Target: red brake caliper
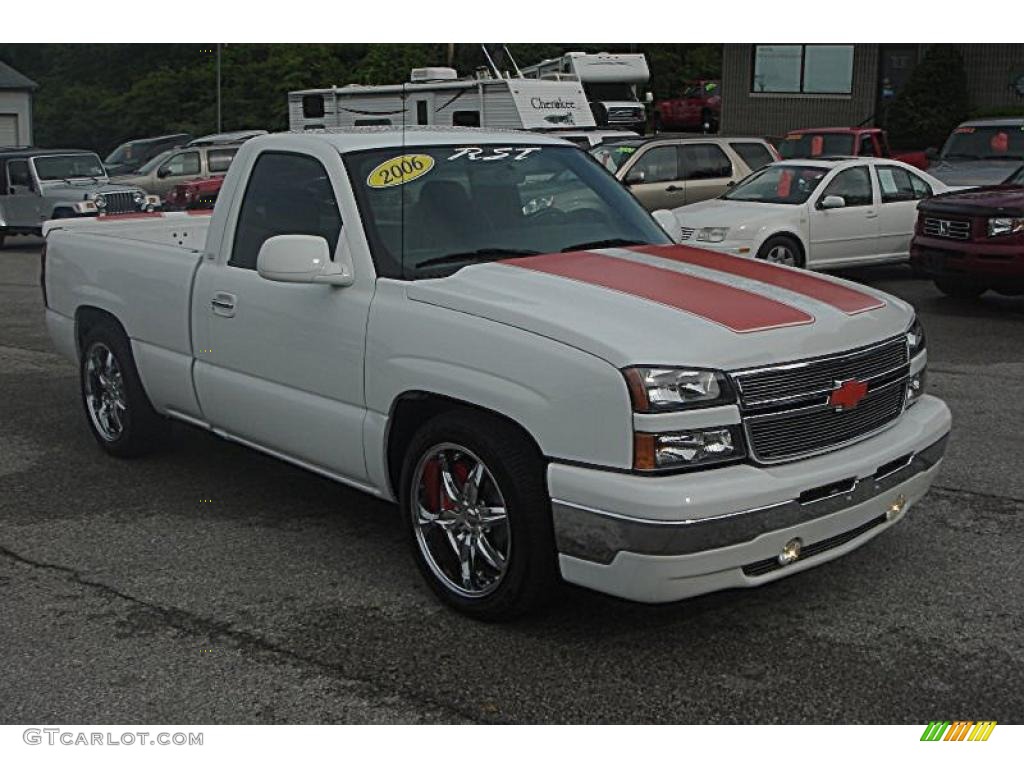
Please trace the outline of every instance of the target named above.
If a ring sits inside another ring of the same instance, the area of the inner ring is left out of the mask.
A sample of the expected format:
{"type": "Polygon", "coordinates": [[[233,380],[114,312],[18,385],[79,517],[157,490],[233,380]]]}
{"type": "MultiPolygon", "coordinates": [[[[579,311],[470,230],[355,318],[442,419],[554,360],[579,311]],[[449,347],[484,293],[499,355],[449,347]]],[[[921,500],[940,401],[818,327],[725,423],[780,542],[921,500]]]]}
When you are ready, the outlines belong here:
{"type": "MultiPolygon", "coordinates": [[[[425,465],[423,475],[423,482],[425,490],[425,505],[429,511],[436,513],[452,509],[455,505],[443,492],[442,486],[440,460],[434,457],[425,465]]],[[[460,487],[464,484],[469,474],[469,470],[464,462],[455,462],[451,467],[452,475],[460,487]]]]}

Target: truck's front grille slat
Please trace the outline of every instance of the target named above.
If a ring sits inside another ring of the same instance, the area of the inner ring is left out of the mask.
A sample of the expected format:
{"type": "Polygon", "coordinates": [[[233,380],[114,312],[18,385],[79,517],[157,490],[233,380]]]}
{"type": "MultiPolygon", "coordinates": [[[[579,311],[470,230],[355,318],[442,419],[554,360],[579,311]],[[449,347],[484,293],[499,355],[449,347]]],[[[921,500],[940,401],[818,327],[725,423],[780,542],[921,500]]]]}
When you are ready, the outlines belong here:
{"type": "Polygon", "coordinates": [[[854,350],[842,355],[797,362],[792,364],[733,373],[739,392],[744,425],[752,458],[765,463],[780,462],[827,451],[875,433],[895,420],[903,411],[909,367],[908,349],[905,338],[900,336],[869,348],[854,350]],[[867,383],[867,393],[855,407],[840,410],[829,405],[828,394],[841,383],[851,379],[867,383]]]}
{"type": "Polygon", "coordinates": [[[105,214],[116,214],[136,212],[138,208],[135,203],[134,196],[135,192],[109,192],[103,194],[106,204],[105,208],[103,209],[105,214]]]}

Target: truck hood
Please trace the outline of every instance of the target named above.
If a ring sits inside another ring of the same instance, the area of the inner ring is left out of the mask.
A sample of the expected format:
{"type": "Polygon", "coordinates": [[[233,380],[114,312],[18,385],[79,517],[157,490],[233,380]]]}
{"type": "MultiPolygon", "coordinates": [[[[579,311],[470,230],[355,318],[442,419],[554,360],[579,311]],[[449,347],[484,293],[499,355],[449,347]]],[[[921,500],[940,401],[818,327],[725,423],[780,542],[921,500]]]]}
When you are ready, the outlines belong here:
{"type": "Polygon", "coordinates": [[[98,193],[103,194],[121,192],[136,192],[138,187],[102,182],[96,183],[88,181],[77,181],[69,182],[57,181],[55,182],[45,182],[43,186],[43,196],[52,200],[72,200],[77,201],[89,198],[98,193]]]}
{"type": "Polygon", "coordinates": [[[1018,168],[1022,165],[1021,161],[999,160],[943,160],[939,159],[930,165],[926,172],[950,186],[972,187],[1001,184],[1018,168]]]}
{"type": "Polygon", "coordinates": [[[559,341],[600,357],[616,367],[638,364],[692,365],[726,370],[814,357],[871,344],[905,332],[914,314],[906,303],[875,290],[830,277],[686,246],[639,246],[633,248],[543,255],[469,266],[448,277],[408,283],[407,298],[507,325],[559,341]]]}
{"type": "Polygon", "coordinates": [[[803,210],[802,206],[713,199],[674,209],[674,213],[681,226],[697,229],[704,227],[730,227],[729,239],[752,239],[760,228],[765,224],[798,219],[803,210]]]}
{"type": "Polygon", "coordinates": [[[1016,186],[993,186],[976,189],[966,192],[957,192],[936,196],[921,203],[918,209],[924,212],[958,214],[970,216],[987,215],[1024,216],[1024,187],[1016,186]]]}

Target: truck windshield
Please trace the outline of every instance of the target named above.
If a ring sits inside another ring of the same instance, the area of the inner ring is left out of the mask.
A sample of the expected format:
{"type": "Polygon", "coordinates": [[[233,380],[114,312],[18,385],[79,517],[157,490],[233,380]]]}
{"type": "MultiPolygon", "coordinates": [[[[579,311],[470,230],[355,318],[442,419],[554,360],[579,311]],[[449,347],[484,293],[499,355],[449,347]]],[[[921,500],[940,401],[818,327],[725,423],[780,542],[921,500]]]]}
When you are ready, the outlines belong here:
{"type": "Polygon", "coordinates": [[[798,205],[805,203],[830,169],[816,166],[774,165],[763,169],[749,176],[724,195],[722,199],[749,202],[798,205]]]}
{"type": "Polygon", "coordinates": [[[439,278],[471,263],[560,251],[642,244],[667,244],[672,241],[630,193],[580,150],[565,146],[481,146],[424,146],[360,151],[342,156],[354,189],[378,275],[402,279],[439,278]]]}
{"type": "Polygon", "coordinates": [[[982,127],[962,126],[955,129],[946,142],[941,153],[942,159],[987,160],[997,160],[1020,161],[1024,160],[1024,126],[990,126],[982,127]]]}
{"type": "Polygon", "coordinates": [[[38,177],[41,181],[62,180],[87,177],[92,178],[106,178],[106,173],[98,156],[92,153],[43,156],[33,158],[33,163],[38,177]]]}
{"type": "Polygon", "coordinates": [[[612,173],[616,173],[621,166],[644,144],[641,140],[635,141],[604,143],[590,150],[592,156],[612,173]]]}
{"type": "Polygon", "coordinates": [[[854,154],[854,138],[853,134],[837,133],[797,133],[786,136],[778,147],[782,159],[794,159],[816,157],[839,156],[848,156],[854,154]]]}
{"type": "Polygon", "coordinates": [[[618,101],[635,102],[637,98],[633,85],[624,83],[597,82],[585,82],[583,85],[584,91],[589,101],[594,102],[611,102],[618,101]]]}

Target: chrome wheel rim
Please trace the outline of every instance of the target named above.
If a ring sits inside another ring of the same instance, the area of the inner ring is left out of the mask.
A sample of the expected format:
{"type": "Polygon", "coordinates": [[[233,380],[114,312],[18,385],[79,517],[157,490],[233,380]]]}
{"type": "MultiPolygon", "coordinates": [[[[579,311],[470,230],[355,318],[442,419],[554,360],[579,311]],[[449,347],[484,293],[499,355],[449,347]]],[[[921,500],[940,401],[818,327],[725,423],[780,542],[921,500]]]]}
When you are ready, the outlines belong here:
{"type": "Polygon", "coordinates": [[[465,447],[452,443],[441,443],[424,452],[414,471],[410,503],[413,527],[418,546],[430,570],[449,590],[463,597],[480,598],[495,592],[506,574],[511,552],[511,534],[504,497],[493,475],[483,461],[465,447]]]}
{"type": "Polygon", "coordinates": [[[92,424],[105,441],[114,442],[123,435],[127,408],[123,376],[117,360],[111,349],[100,341],[90,346],[86,356],[85,369],[84,394],[86,405],[92,424]]]}
{"type": "Polygon", "coordinates": [[[795,254],[792,249],[785,245],[779,244],[770,249],[766,255],[766,260],[773,263],[791,266],[797,266],[795,254]]]}

